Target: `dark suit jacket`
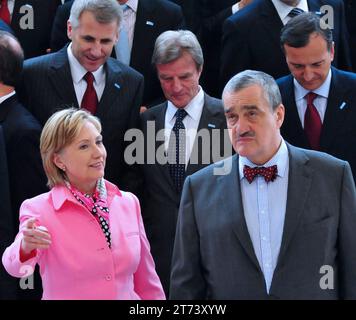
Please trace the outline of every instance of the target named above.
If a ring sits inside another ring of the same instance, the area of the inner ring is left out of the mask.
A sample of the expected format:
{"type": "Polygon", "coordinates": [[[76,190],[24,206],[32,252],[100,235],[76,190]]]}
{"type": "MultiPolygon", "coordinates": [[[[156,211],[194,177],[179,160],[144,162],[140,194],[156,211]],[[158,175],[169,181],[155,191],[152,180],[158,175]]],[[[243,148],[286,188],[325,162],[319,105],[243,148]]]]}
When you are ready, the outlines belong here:
{"type": "Polygon", "coordinates": [[[219,77],[220,61],[221,47],[222,27],[225,19],[232,15],[232,6],[238,1],[234,0],[222,0],[218,1],[212,0],[197,0],[193,1],[189,0],[182,0],[184,1],[179,1],[183,11],[188,29],[195,33],[202,47],[204,58],[204,66],[200,82],[208,94],[216,97],[220,96],[219,85],[219,77]]]}
{"type": "Polygon", "coordinates": [[[356,2],[351,0],[344,0],[345,6],[345,11],[347,28],[349,33],[349,42],[351,54],[351,59],[353,70],[355,73],[356,71],[356,2]]]}
{"type": "MultiPolygon", "coordinates": [[[[145,81],[145,85],[143,101],[143,105],[155,105],[158,99],[163,100],[163,94],[157,77],[156,72],[151,63],[152,55],[156,39],[163,31],[172,30],[184,29],[184,20],[181,8],[176,4],[161,0],[139,0],[138,4],[131,55],[130,66],[140,72],[144,77],[145,81]]],[[[70,14],[70,11],[73,1],[64,4],[58,8],[55,20],[53,26],[51,41],[51,46],[52,50],[56,51],[60,49],[69,41],[67,37],[66,24],[70,14]]]]}
{"type": "MultiPolygon", "coordinates": [[[[178,209],[181,195],[176,189],[170,176],[168,163],[164,165],[157,162],[148,165],[147,160],[141,167],[144,178],[144,195],[141,199],[142,207],[142,213],[146,231],[151,247],[151,251],[156,265],[156,269],[166,293],[168,293],[171,261],[178,209]]],[[[205,102],[198,129],[207,129],[211,135],[213,125],[222,135],[225,128],[226,130],[226,122],[221,101],[205,95],[205,102]]],[[[164,141],[156,141],[155,147],[149,144],[149,139],[152,139],[148,132],[148,122],[152,121],[155,125],[155,137],[158,131],[164,129],[166,109],[167,109],[167,102],[150,109],[142,114],[142,125],[146,140],[144,149],[146,153],[148,149],[152,152],[164,146],[164,141]]],[[[187,176],[197,171],[218,159],[212,159],[212,145],[204,150],[196,141],[192,152],[200,156],[199,160],[194,164],[190,162],[187,166],[186,175],[187,176]],[[207,161],[203,164],[202,157],[207,161]]],[[[215,144],[216,152],[218,155],[223,154],[223,136],[220,140],[220,145],[215,144]]],[[[225,137],[228,142],[229,153],[231,151],[231,147],[228,136],[225,137]]],[[[210,146],[205,141],[203,147],[210,146]]]]}
{"type": "Polygon", "coordinates": [[[29,58],[45,54],[47,49],[50,47],[50,35],[53,21],[57,7],[61,4],[61,0],[15,0],[14,9],[11,22],[11,27],[22,46],[24,50],[25,57],[29,58]],[[33,21],[33,27],[34,28],[24,28],[23,25],[29,25],[33,21]],[[30,18],[33,11],[33,19],[30,18]]]}
{"type": "Polygon", "coordinates": [[[280,251],[269,294],[267,294],[264,277],[255,254],[244,216],[240,186],[237,155],[223,162],[226,167],[230,160],[231,171],[227,170],[225,175],[214,175],[212,170],[222,164],[212,165],[187,178],[184,187],[180,206],[172,264],[171,293],[170,298],[176,299],[321,299],[356,298],[356,252],[353,247],[356,242],[356,192],[349,165],[345,162],[323,153],[301,149],[288,145],[289,153],[289,172],[286,211],[280,251]],[[334,271],[334,289],[322,290],[319,284],[323,275],[319,269],[325,265],[331,266],[334,271]]]}
{"type": "MultiPolygon", "coordinates": [[[[6,152],[5,139],[3,135],[3,129],[1,123],[0,124],[0,197],[1,208],[0,221],[0,257],[6,248],[12,243],[14,234],[13,217],[11,207],[10,192],[10,188],[9,184],[6,152]]],[[[0,267],[0,300],[11,299],[17,299],[16,289],[17,291],[17,280],[8,275],[1,262],[0,267]]]]}
{"type": "MultiPolygon", "coordinates": [[[[106,73],[106,81],[105,88],[95,115],[99,117],[102,123],[104,144],[107,150],[106,178],[124,189],[129,187],[123,176],[128,167],[124,161],[124,152],[126,145],[124,138],[126,130],[139,127],[139,108],[142,102],[143,78],[138,72],[114,59],[110,58],[104,66],[106,73]]],[[[78,107],[67,54],[67,47],[58,52],[25,61],[22,82],[18,92],[23,103],[38,120],[43,125],[52,114],[60,109],[71,107],[78,107]]]]}
{"type": "MultiPolygon", "coordinates": [[[[47,179],[43,169],[39,146],[41,132],[42,128],[36,119],[18,102],[16,94],[0,104],[0,124],[3,129],[5,142],[11,203],[12,211],[11,215],[13,230],[9,236],[12,239],[9,244],[13,241],[18,231],[19,223],[19,208],[23,201],[48,191],[46,185],[47,179]]],[[[42,295],[42,289],[39,274],[35,272],[34,285],[34,289],[28,290],[21,290],[18,285],[18,281],[15,282],[18,289],[17,299],[40,299],[42,295]]]]}
{"type": "MultiPolygon", "coordinates": [[[[332,77],[327,106],[321,133],[320,142],[321,151],[328,153],[334,156],[347,161],[350,163],[355,179],[356,177],[356,97],[355,91],[356,85],[356,74],[342,71],[332,68],[332,77]],[[342,109],[339,108],[345,102],[342,109]]],[[[295,102],[293,79],[292,74],[277,80],[282,96],[282,100],[286,110],[284,122],[281,129],[282,136],[290,143],[299,147],[311,149],[300,120],[295,102]]]]}
{"type": "MultiPolygon", "coordinates": [[[[221,58],[220,83],[222,89],[230,78],[237,73],[249,69],[262,71],[268,73],[276,79],[290,73],[286,63],[285,58],[280,46],[280,32],[283,26],[282,22],[271,0],[254,0],[251,4],[226,20],[223,29],[222,52],[221,58]]],[[[328,4],[332,6],[334,11],[334,22],[333,37],[335,44],[335,52],[334,65],[341,69],[350,70],[351,65],[344,12],[344,6],[342,0],[308,0],[308,4],[310,12],[319,12],[321,6],[328,4]]]]}

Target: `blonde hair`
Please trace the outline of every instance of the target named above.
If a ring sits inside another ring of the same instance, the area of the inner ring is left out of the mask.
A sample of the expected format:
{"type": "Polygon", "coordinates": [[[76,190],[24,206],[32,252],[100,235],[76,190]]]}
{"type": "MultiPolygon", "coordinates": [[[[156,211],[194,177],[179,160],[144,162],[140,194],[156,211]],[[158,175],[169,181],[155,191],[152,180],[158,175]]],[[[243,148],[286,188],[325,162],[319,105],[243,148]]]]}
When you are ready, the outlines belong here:
{"type": "Polygon", "coordinates": [[[44,169],[48,180],[47,185],[51,188],[59,184],[63,184],[65,176],[64,171],[57,167],[54,162],[54,155],[73,142],[86,122],[89,122],[93,124],[100,133],[102,129],[99,119],[83,109],[68,108],[54,113],[47,121],[42,131],[40,141],[40,150],[44,169]]]}

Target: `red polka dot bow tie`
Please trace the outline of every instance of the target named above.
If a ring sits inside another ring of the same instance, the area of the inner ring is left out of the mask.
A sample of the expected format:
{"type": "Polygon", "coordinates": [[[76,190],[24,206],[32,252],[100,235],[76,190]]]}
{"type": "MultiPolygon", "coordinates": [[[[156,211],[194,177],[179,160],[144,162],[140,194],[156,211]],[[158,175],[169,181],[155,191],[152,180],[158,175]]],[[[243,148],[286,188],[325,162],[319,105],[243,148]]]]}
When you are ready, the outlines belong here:
{"type": "Polygon", "coordinates": [[[278,165],[274,165],[269,167],[254,167],[252,168],[244,164],[243,173],[248,182],[251,183],[257,175],[263,176],[265,180],[267,183],[271,181],[273,182],[276,179],[278,171],[277,166],[278,165]]]}

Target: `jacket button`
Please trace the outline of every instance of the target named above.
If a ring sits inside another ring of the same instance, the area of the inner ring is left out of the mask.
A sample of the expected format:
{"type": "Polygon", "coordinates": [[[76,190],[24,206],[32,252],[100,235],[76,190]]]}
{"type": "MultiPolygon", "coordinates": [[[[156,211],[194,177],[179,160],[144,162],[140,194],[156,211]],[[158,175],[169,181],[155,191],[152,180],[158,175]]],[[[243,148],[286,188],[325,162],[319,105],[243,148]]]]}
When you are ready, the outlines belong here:
{"type": "Polygon", "coordinates": [[[111,275],[106,275],[105,279],[108,281],[111,281],[112,278],[111,275]]]}

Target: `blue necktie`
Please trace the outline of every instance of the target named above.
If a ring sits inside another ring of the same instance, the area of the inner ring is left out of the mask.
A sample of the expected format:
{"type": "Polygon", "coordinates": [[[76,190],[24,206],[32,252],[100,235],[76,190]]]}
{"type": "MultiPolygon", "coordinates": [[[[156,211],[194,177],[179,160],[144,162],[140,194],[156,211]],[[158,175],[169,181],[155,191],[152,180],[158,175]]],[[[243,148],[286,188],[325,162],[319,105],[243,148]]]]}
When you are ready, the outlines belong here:
{"type": "Polygon", "coordinates": [[[299,8],[294,8],[289,12],[288,16],[292,18],[304,12],[305,11],[299,8]]]}
{"type": "Polygon", "coordinates": [[[176,121],[172,129],[169,141],[168,153],[168,157],[169,167],[170,174],[178,192],[180,192],[182,189],[185,177],[185,166],[186,136],[185,127],[183,123],[183,120],[188,113],[183,109],[178,109],[176,113],[176,121]]]}
{"type": "MultiPolygon", "coordinates": [[[[118,60],[127,65],[129,65],[130,61],[130,51],[129,44],[128,31],[127,31],[123,21],[122,22],[120,30],[118,43],[116,44],[115,49],[116,55],[118,60]]],[[[125,11],[129,10],[130,8],[125,4],[120,6],[122,7],[124,13],[125,15],[125,11]]]]}

